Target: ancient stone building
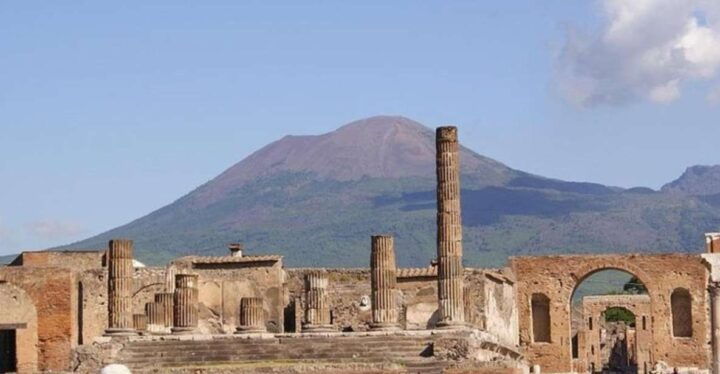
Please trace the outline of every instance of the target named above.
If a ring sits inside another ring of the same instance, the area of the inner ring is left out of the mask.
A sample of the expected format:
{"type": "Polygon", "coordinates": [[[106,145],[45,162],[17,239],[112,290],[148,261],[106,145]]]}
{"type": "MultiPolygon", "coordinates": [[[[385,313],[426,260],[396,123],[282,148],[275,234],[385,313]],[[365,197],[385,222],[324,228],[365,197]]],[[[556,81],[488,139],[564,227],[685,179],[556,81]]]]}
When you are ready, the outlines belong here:
{"type": "Polygon", "coordinates": [[[225,256],[186,256],[159,267],[146,267],[124,256],[121,270],[108,251],[118,241],[96,251],[50,251],[21,253],[9,266],[0,267],[0,341],[0,372],[72,371],[94,373],[104,364],[123,363],[138,371],[189,373],[285,371],[363,373],[445,372],[450,373],[587,373],[611,364],[643,373],[720,373],[720,248],[717,234],[709,234],[705,241],[707,253],[540,256],[514,257],[501,269],[467,268],[462,265],[462,235],[456,128],[446,126],[438,130],[438,192],[437,259],[429,259],[427,268],[397,268],[390,236],[367,237],[368,268],[350,269],[285,268],[281,256],[257,253],[234,242],[225,256]],[[604,269],[620,269],[636,276],[647,287],[647,295],[594,296],[583,299],[581,326],[571,329],[571,300],[579,282],[604,269]],[[636,316],[633,324],[608,323],[603,317],[609,308],[624,308],[636,316]],[[105,336],[119,328],[126,334],[105,336]]]}

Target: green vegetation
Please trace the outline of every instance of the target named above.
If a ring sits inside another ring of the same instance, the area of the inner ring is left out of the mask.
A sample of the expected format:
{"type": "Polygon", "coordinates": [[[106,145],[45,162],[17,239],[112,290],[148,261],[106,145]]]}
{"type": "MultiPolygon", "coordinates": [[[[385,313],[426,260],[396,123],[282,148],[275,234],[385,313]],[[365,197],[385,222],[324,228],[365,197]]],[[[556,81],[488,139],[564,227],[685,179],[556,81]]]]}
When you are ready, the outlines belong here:
{"type": "MultiPolygon", "coordinates": [[[[93,249],[104,248],[111,237],[127,237],[135,240],[137,259],[149,264],[161,264],[182,254],[224,255],[226,243],[237,241],[245,242],[248,254],[282,254],[287,266],[333,266],[352,267],[367,266],[369,259],[369,236],[375,233],[390,233],[395,235],[398,266],[426,266],[435,256],[435,181],[431,178],[368,178],[345,182],[322,179],[310,173],[286,172],[260,178],[233,190],[216,202],[207,203],[191,193],[170,205],[126,225],[68,247],[93,249]]],[[[526,176],[519,182],[501,186],[484,186],[477,176],[463,176],[464,261],[467,266],[488,267],[503,266],[510,255],[540,255],[558,253],[641,252],[698,252],[702,250],[702,233],[720,228],[720,209],[693,197],[661,193],[631,193],[596,185],[570,183],[526,176]]]]}
{"type": "Polygon", "coordinates": [[[624,322],[628,325],[634,327],[635,325],[635,315],[627,309],[620,307],[611,307],[606,310],[604,314],[606,322],[624,322]]]}

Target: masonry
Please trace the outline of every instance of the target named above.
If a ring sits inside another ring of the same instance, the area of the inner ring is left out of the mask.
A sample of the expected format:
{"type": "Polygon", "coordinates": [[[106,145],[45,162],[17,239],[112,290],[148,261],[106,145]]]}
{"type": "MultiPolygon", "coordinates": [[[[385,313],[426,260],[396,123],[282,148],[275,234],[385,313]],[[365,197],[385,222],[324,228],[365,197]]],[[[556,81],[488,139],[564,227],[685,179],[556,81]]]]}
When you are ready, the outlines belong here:
{"type": "Polygon", "coordinates": [[[632,312],[640,325],[625,335],[637,349],[633,353],[638,373],[709,372],[720,373],[720,255],[716,233],[706,239],[707,254],[644,254],[536,256],[513,257],[504,268],[470,268],[462,266],[462,237],[457,129],[443,126],[437,131],[438,175],[437,257],[421,268],[397,268],[392,234],[367,235],[368,269],[286,268],[280,255],[256,252],[240,243],[229,243],[227,256],[184,256],[159,267],[147,267],[131,259],[132,238],[115,241],[96,251],[47,251],[22,253],[8,266],[0,267],[0,304],[13,306],[11,313],[0,314],[0,344],[12,353],[10,368],[20,373],[51,371],[96,372],[103,364],[124,363],[138,371],[191,372],[294,372],[287,366],[302,366],[305,372],[379,373],[384,372],[525,373],[530,371],[552,373],[591,372],[603,363],[598,351],[597,322],[608,307],[622,307],[632,312]],[[584,325],[578,329],[575,353],[571,325],[571,300],[579,282],[604,269],[618,269],[634,275],[647,287],[647,296],[600,296],[583,300],[584,325]],[[122,244],[123,255],[108,253],[112,246],[122,244]]]}

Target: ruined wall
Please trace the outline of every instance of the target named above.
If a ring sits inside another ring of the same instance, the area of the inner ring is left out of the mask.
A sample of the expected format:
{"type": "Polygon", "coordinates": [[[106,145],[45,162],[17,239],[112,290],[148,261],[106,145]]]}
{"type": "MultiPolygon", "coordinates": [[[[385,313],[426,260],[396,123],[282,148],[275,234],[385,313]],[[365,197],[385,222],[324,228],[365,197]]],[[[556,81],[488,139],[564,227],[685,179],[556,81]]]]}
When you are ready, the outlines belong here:
{"type": "Polygon", "coordinates": [[[605,269],[617,269],[636,275],[647,288],[651,301],[651,319],[653,348],[651,362],[664,361],[672,366],[709,368],[709,337],[706,289],[708,273],[699,256],[675,254],[647,255],[621,255],[515,257],[510,260],[516,279],[520,340],[524,352],[530,363],[542,365],[544,372],[570,372],[572,367],[570,325],[570,305],[572,294],[579,283],[593,273],[605,269]],[[688,338],[673,337],[670,307],[670,296],[677,287],[689,289],[692,299],[692,324],[693,336],[688,338]],[[550,299],[551,336],[550,342],[532,342],[532,327],[531,298],[534,293],[542,293],[550,299]]]}
{"type": "Polygon", "coordinates": [[[78,299],[74,273],[66,269],[54,268],[16,267],[0,267],[0,279],[20,288],[31,298],[35,308],[37,317],[38,355],[38,369],[43,370],[51,370],[60,371],[69,369],[72,349],[77,345],[78,336],[77,309],[78,299]]]}
{"type": "Polygon", "coordinates": [[[220,263],[215,266],[211,264],[199,268],[188,262],[177,261],[173,263],[177,268],[178,273],[188,271],[199,275],[200,330],[204,332],[211,333],[232,333],[238,324],[240,300],[243,297],[258,297],[263,299],[263,307],[265,311],[266,327],[269,332],[283,333],[283,308],[287,303],[287,299],[284,293],[285,272],[282,268],[282,262],[245,264],[220,263]]]}
{"type": "Polygon", "coordinates": [[[104,257],[105,251],[41,251],[37,252],[24,252],[15,259],[10,266],[37,267],[52,267],[65,268],[80,272],[86,270],[100,268],[104,266],[104,257]]]}
{"type": "Polygon", "coordinates": [[[106,268],[90,270],[78,274],[78,283],[79,305],[78,312],[81,323],[79,327],[79,344],[87,344],[92,342],[94,338],[102,335],[108,326],[108,308],[107,303],[108,299],[107,290],[108,282],[107,278],[108,274],[106,268]]]}
{"type": "MultiPolygon", "coordinates": [[[[516,347],[518,340],[514,285],[506,270],[465,269],[465,285],[466,321],[472,325],[496,335],[501,343],[516,347]]],[[[334,324],[344,331],[367,331],[372,320],[370,298],[371,291],[369,269],[326,269],[329,278],[328,293],[334,324]]],[[[437,278],[433,268],[422,268],[418,269],[398,269],[397,293],[400,321],[403,328],[409,330],[418,330],[433,329],[438,319],[437,278]]],[[[296,308],[301,312],[304,298],[304,289],[303,280],[306,273],[318,269],[288,269],[286,285],[288,296],[287,300],[298,300],[301,304],[296,308]]]]}
{"type": "Polygon", "coordinates": [[[17,286],[3,281],[0,285],[0,304],[3,308],[3,312],[0,315],[0,325],[6,329],[16,329],[16,335],[17,369],[19,374],[30,373],[36,373],[38,366],[38,334],[37,313],[32,299],[27,293],[17,286]]]}
{"type": "Polygon", "coordinates": [[[644,367],[652,367],[650,359],[653,345],[651,325],[652,313],[649,295],[603,295],[601,296],[587,296],[583,298],[582,306],[584,319],[580,328],[584,331],[586,339],[578,347],[578,362],[576,366],[584,369],[591,368],[593,363],[595,368],[601,368],[604,353],[601,349],[601,341],[604,335],[603,330],[606,330],[606,324],[604,320],[604,313],[608,308],[619,307],[626,309],[635,315],[636,324],[632,340],[637,343],[637,351],[634,356],[641,373],[644,367]]]}

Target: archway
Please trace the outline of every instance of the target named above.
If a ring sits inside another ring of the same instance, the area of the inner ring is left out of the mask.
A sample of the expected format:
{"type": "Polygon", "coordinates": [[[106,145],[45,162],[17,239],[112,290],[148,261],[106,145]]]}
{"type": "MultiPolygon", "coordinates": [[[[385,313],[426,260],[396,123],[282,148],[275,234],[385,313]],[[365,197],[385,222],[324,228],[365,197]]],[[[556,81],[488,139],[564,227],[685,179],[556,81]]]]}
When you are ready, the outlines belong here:
{"type": "Polygon", "coordinates": [[[21,289],[7,282],[0,281],[0,303],[3,307],[4,312],[0,314],[0,356],[0,360],[6,363],[0,368],[0,372],[33,373],[37,371],[38,361],[38,354],[37,313],[32,299],[21,289]]]}
{"type": "Polygon", "coordinates": [[[578,280],[573,290],[570,301],[571,318],[570,325],[572,366],[579,372],[602,373],[638,373],[638,366],[646,365],[648,348],[644,346],[640,355],[636,349],[639,335],[643,344],[649,344],[650,331],[647,325],[647,320],[650,313],[650,298],[646,287],[639,277],[623,269],[611,268],[600,268],[588,272],[578,280]],[[645,330],[637,334],[638,319],[645,321],[645,330]]]}

